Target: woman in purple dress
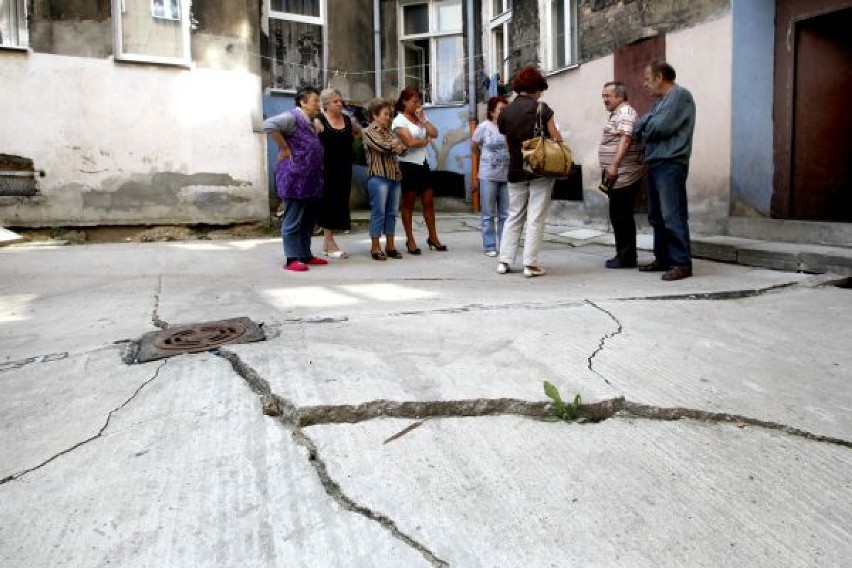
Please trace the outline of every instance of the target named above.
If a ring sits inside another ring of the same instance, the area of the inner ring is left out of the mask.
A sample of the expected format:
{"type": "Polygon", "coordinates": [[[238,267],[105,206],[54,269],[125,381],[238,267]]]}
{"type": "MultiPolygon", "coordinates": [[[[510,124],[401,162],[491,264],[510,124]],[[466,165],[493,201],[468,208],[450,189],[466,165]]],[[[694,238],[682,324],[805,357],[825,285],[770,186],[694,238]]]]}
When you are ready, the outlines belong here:
{"type": "Polygon", "coordinates": [[[283,201],[285,208],[282,220],[281,232],[286,260],[284,269],[298,272],[309,270],[308,265],[323,265],[329,262],[311,254],[311,238],[323,189],[323,171],[324,151],[313,125],[313,120],[319,113],[319,91],[312,87],[304,87],[296,93],[297,108],[266,119],[263,124],[264,130],[279,147],[278,161],[276,169],[276,186],[278,195],[283,201]]]}

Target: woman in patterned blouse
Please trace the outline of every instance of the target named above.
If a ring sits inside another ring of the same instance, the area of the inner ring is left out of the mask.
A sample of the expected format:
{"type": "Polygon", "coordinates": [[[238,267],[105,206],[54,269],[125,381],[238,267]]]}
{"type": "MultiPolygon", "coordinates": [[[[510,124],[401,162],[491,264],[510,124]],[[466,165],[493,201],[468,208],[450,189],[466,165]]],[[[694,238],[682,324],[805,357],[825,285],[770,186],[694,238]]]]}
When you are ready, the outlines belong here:
{"type": "Polygon", "coordinates": [[[396,219],[399,206],[401,186],[400,187],[401,174],[397,156],[404,154],[408,149],[390,129],[392,104],[385,99],[375,99],[370,103],[369,110],[373,122],[363,130],[363,140],[368,167],[367,187],[371,210],[370,228],[371,246],[371,255],[374,260],[384,261],[389,257],[399,260],[403,256],[396,250],[394,242],[396,219]],[[386,238],[386,249],[382,252],[380,238],[383,233],[386,238]]]}

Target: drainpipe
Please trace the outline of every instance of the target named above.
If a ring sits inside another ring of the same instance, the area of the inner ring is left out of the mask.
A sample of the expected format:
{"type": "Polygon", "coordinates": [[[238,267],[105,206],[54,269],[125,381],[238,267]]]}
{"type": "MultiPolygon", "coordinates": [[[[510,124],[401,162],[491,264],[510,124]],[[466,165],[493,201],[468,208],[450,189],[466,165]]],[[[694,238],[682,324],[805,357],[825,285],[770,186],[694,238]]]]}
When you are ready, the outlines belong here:
{"type": "MultiPolygon", "coordinates": [[[[477,108],[476,91],[475,60],[475,43],[474,39],[475,25],[475,21],[474,14],[475,4],[474,0],[467,0],[466,5],[466,27],[468,70],[468,94],[469,116],[469,127],[471,138],[477,126],[477,108]]],[[[480,196],[477,190],[472,189],[471,194],[471,208],[472,212],[477,212],[480,208],[480,196]]],[[[472,185],[475,178],[478,174],[478,161],[472,153],[471,158],[472,169],[471,174],[472,185]]]]}
{"type": "Polygon", "coordinates": [[[374,36],[374,56],[375,78],[374,83],[375,97],[380,97],[382,92],[382,65],[381,42],[381,21],[380,0],[373,0],[374,36]]]}

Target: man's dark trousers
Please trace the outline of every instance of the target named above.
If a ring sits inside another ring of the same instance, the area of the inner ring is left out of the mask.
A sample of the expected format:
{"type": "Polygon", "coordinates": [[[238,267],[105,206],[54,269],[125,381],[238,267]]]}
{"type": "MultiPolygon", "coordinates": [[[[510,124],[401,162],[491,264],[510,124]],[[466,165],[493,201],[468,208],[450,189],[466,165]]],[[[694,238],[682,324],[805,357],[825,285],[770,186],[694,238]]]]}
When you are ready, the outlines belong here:
{"type": "Polygon", "coordinates": [[[624,264],[635,264],[637,260],[635,212],[635,202],[638,191],[641,185],[641,178],[634,183],[621,188],[615,188],[609,191],[609,215],[615,239],[616,255],[624,264]]]}
{"type": "Polygon", "coordinates": [[[666,267],[678,266],[691,267],[690,242],[686,188],[686,181],[688,173],[688,163],[667,160],[648,163],[648,212],[649,222],[654,229],[654,252],[657,262],[666,267]]]}

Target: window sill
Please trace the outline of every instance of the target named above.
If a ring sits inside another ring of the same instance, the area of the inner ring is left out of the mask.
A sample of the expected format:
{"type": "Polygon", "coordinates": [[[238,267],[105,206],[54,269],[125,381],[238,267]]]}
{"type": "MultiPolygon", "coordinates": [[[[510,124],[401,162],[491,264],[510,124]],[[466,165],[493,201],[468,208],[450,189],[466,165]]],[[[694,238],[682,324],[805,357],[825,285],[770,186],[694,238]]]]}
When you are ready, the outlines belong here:
{"type": "Polygon", "coordinates": [[[121,56],[110,56],[114,63],[121,64],[137,64],[152,65],[190,69],[194,68],[194,63],[191,61],[180,59],[163,57],[130,55],[123,55],[121,56]]]}
{"type": "Polygon", "coordinates": [[[457,108],[467,106],[467,103],[464,101],[454,101],[456,102],[434,103],[424,103],[423,106],[425,109],[436,108],[434,109],[445,108],[457,108]]]}
{"type": "Polygon", "coordinates": [[[562,67],[551,71],[544,72],[543,75],[545,77],[549,77],[557,75],[562,73],[568,71],[576,69],[580,67],[580,63],[574,63],[567,66],[562,67]]]}
{"type": "Polygon", "coordinates": [[[31,48],[22,46],[4,45],[0,45],[0,52],[23,53],[30,54],[34,52],[31,48]]]}

